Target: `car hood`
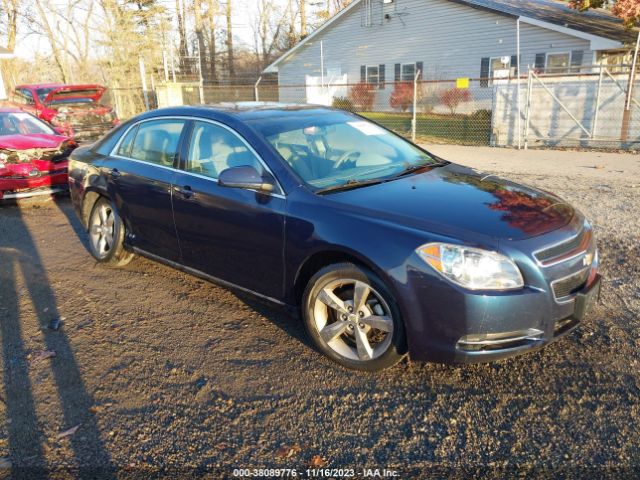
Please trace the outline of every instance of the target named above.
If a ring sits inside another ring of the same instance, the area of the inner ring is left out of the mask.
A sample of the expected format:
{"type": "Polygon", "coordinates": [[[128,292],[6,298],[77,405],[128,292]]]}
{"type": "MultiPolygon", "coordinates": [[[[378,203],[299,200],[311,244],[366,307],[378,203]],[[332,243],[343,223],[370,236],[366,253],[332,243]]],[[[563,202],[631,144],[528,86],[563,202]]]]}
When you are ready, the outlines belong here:
{"type": "Polygon", "coordinates": [[[327,199],[343,204],[346,209],[363,212],[368,216],[446,235],[464,234],[470,232],[498,239],[520,240],[550,232],[569,223],[575,213],[573,207],[554,195],[454,164],[435,168],[424,173],[416,174],[380,184],[326,195],[327,199]]]}
{"type": "Polygon", "coordinates": [[[98,85],[64,85],[56,88],[50,91],[43,100],[44,105],[48,105],[57,101],[76,99],[89,99],[92,101],[97,103],[101,98],[106,90],[106,87],[98,85]]]}
{"type": "Polygon", "coordinates": [[[63,136],[51,134],[26,134],[22,135],[8,135],[0,136],[0,148],[10,150],[23,150],[36,148],[45,149],[58,147],[67,138],[63,136]]]}

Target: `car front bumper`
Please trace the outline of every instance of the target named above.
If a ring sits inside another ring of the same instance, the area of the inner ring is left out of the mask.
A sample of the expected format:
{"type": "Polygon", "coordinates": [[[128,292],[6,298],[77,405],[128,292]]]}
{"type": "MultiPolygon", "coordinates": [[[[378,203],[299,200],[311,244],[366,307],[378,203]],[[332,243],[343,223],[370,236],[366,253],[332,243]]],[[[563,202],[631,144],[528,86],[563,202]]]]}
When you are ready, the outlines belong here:
{"type": "Polygon", "coordinates": [[[583,256],[546,268],[540,268],[531,258],[518,262],[525,276],[526,287],[520,290],[500,292],[474,292],[458,287],[416,262],[409,262],[403,282],[396,284],[406,328],[410,357],[415,360],[448,363],[472,363],[487,362],[528,352],[541,348],[570,332],[580,324],[599,297],[601,278],[597,273],[598,263],[594,241],[588,250],[596,258],[589,266],[583,266],[583,256]],[[567,297],[557,298],[553,289],[559,279],[574,276],[584,271],[584,282],[567,297]]]}

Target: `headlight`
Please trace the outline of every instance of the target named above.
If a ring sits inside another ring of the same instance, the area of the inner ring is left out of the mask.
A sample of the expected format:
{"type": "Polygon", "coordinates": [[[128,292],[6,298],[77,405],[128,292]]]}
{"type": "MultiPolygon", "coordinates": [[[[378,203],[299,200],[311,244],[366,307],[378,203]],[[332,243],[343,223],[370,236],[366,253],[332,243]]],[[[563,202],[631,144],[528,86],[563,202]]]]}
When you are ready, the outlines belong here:
{"type": "Polygon", "coordinates": [[[425,262],[446,278],[454,283],[471,290],[504,290],[519,289],[525,285],[519,269],[509,258],[498,253],[485,250],[444,243],[430,243],[420,247],[416,251],[425,262]]]}

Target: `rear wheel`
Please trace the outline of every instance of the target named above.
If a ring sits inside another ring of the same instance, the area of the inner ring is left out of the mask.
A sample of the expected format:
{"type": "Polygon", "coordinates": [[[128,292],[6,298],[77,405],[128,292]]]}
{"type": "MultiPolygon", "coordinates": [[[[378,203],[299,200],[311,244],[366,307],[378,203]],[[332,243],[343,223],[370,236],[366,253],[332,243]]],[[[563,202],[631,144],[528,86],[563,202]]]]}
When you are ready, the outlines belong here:
{"type": "Polygon", "coordinates": [[[380,279],[371,272],[352,264],[345,263],[326,267],[317,273],[310,281],[306,289],[303,302],[303,316],[308,333],[318,349],[330,358],[348,368],[367,371],[378,371],[394,365],[404,357],[406,350],[405,330],[398,307],[388,289],[380,279]]]}
{"type": "Polygon", "coordinates": [[[99,262],[114,266],[123,266],[129,263],[133,257],[132,253],[125,250],[124,245],[125,228],[119,216],[109,201],[105,198],[100,198],[95,204],[89,219],[89,242],[90,252],[95,259],[99,262]]]}

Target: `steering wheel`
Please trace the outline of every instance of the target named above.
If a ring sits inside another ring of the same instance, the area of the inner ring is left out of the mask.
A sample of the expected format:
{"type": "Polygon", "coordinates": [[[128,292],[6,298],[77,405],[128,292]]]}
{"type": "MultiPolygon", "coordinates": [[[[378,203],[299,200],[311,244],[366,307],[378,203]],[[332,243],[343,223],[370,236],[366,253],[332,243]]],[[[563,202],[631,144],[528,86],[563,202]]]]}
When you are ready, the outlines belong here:
{"type": "Polygon", "coordinates": [[[357,155],[358,157],[361,155],[359,151],[355,150],[351,150],[346,152],[342,155],[340,157],[335,163],[333,167],[333,170],[337,170],[341,168],[344,163],[353,155],[357,155]]]}

